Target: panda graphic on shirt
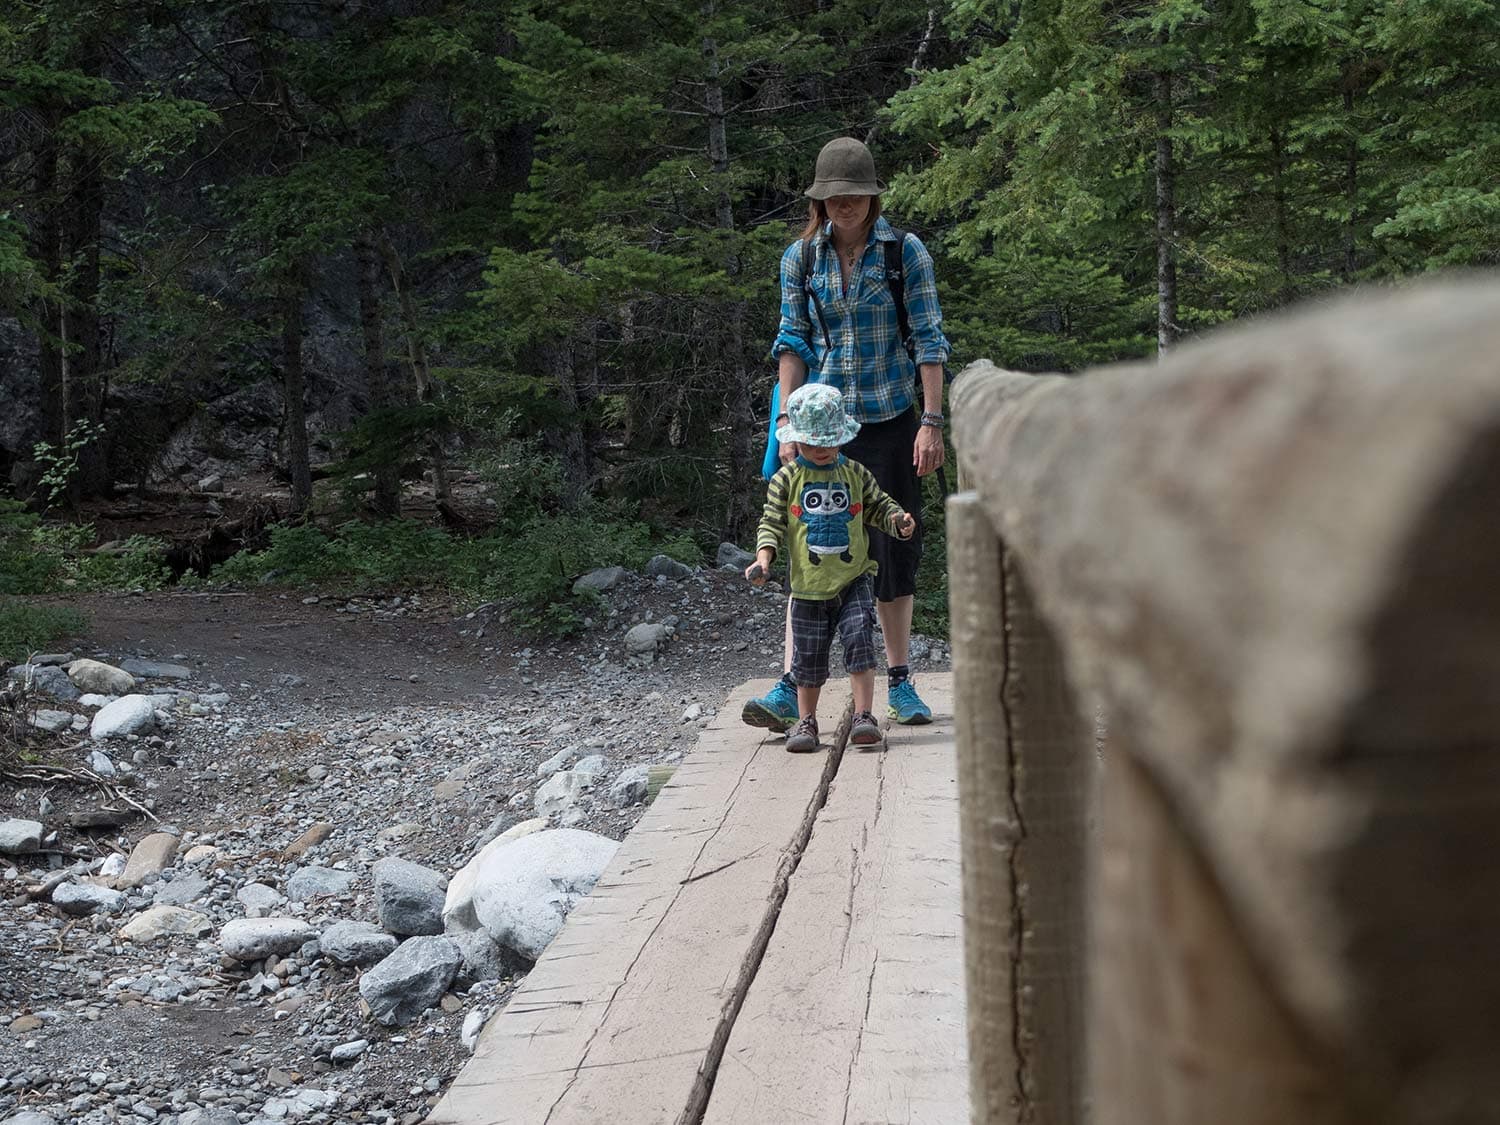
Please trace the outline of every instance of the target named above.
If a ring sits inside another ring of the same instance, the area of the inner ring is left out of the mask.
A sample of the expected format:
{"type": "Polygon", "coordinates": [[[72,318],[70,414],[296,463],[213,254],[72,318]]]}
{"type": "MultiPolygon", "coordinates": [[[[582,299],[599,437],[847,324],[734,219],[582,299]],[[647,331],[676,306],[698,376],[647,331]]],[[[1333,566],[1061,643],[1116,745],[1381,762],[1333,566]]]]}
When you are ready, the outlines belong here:
{"type": "Polygon", "coordinates": [[[841,481],[805,483],[798,502],[790,507],[790,513],[806,525],[806,540],[810,564],[819,566],[822,555],[838,555],[845,563],[853,561],[849,526],[861,511],[861,504],[852,501],[849,483],[841,481]]]}

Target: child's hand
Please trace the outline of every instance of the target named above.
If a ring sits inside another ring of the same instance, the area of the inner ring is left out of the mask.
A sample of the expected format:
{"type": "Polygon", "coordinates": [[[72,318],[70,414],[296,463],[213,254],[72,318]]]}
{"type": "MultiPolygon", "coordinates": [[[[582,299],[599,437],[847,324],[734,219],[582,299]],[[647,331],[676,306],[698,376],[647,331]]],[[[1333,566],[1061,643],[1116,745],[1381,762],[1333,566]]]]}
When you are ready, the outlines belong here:
{"type": "Polygon", "coordinates": [[[766,578],[766,570],[758,560],[746,568],[745,577],[753,584],[757,586],[761,586],[765,584],[766,578]]]}
{"type": "Polygon", "coordinates": [[[902,510],[894,521],[897,536],[903,540],[911,539],[915,531],[915,519],[908,513],[902,510]]]}

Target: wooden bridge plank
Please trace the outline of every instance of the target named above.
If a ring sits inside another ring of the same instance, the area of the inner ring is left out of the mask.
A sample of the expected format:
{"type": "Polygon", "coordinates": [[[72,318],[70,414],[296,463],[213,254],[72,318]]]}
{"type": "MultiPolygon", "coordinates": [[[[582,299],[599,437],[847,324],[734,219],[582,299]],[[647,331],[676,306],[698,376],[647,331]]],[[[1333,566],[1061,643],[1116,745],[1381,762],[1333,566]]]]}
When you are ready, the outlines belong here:
{"type": "Polygon", "coordinates": [[[792,884],[766,956],[734,1029],[710,1102],[704,1125],[783,1122],[959,1123],[968,1121],[963,964],[960,937],[959,827],[950,676],[929,675],[922,678],[922,693],[935,708],[936,722],[924,727],[890,729],[886,753],[848,750],[792,884]]]}
{"type": "MultiPolygon", "coordinates": [[[[678,1120],[767,908],[767,899],[784,853],[798,832],[828,756],[786,754],[779,737],[760,738],[739,720],[743,700],[768,689],[770,681],[751,681],[732,695],[697,745],[625,842],[593,893],[577,906],[564,928],[503,1011],[491,1020],[474,1055],[428,1121],[442,1125],[561,1124],[618,1121],[639,1125],[678,1120]]],[[[846,703],[847,691],[830,686],[822,712],[827,729],[846,703]]]]}

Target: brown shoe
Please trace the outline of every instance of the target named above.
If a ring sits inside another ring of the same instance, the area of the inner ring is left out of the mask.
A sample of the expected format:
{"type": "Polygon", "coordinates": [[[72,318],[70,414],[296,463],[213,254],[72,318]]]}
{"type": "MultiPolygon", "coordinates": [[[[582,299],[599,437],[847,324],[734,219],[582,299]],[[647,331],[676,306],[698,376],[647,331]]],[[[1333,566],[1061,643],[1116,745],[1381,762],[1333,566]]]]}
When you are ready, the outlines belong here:
{"type": "Polygon", "coordinates": [[[863,747],[878,746],[884,742],[883,733],[873,713],[867,710],[855,713],[852,720],[849,739],[852,744],[863,747]]]}
{"type": "Polygon", "coordinates": [[[801,718],[788,734],[785,741],[785,749],[789,752],[808,752],[817,751],[819,744],[818,724],[814,717],[809,716],[801,718]]]}

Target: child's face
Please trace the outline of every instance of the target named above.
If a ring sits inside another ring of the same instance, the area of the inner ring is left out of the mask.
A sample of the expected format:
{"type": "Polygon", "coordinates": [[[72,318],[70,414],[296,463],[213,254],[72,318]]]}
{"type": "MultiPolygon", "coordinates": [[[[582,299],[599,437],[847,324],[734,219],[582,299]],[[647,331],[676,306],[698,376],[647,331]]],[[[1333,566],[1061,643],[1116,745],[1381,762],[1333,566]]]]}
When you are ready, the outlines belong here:
{"type": "Polygon", "coordinates": [[[798,442],[800,455],[813,464],[823,466],[833,463],[839,457],[839,446],[816,446],[798,442]]]}

